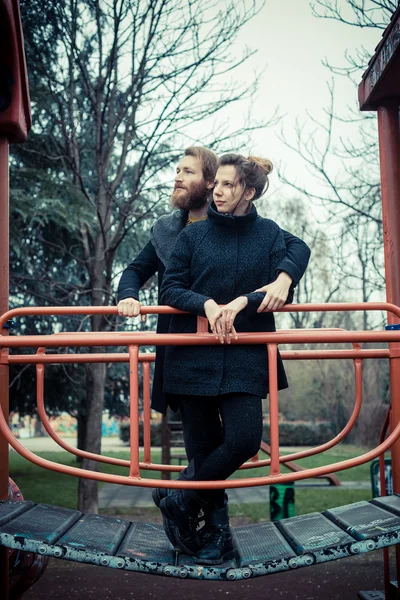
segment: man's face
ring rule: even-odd
[[[206,182],[203,177],[202,165],[200,160],[193,156],[184,156],[177,165],[176,172],[174,189],[171,198],[171,202],[174,207],[179,209],[194,210],[203,208],[207,202],[208,191],[211,184]]]

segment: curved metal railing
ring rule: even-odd
[[[17,452],[36,464],[71,475],[104,481],[149,487],[199,488],[206,487],[221,488],[257,486],[321,476],[367,462],[385,452],[400,437],[400,423],[395,426],[389,437],[372,450],[358,457],[325,466],[292,473],[281,473],[280,464],[322,452],[343,440],[355,424],[362,404],[362,360],[366,358],[390,358],[390,349],[362,349],[360,342],[387,342],[398,345],[400,341],[400,331],[389,331],[349,332],[338,329],[308,330],[282,330],[272,333],[240,333],[232,343],[244,344],[265,343],[268,348],[269,362],[270,396],[271,459],[263,460],[253,459],[241,468],[271,467],[269,475],[251,478],[208,482],[180,481],[168,481],[140,478],[140,470],[179,471],[183,466],[154,464],[151,460],[150,427],[150,362],[155,359],[153,353],[139,353],[139,347],[153,345],[215,345],[220,343],[212,334],[207,333],[206,320],[198,317],[198,332],[194,334],[157,334],[153,332],[117,332],[61,333],[48,336],[0,336],[1,363],[36,363],[38,411],[46,431],[65,450],[81,457],[129,468],[129,477],[96,472],[60,464],[42,458],[27,450],[14,436],[8,427],[3,413],[0,414],[0,431]],[[79,450],[68,444],[53,431],[45,411],[44,398],[44,364],[71,362],[129,362],[131,375],[130,382],[130,403],[131,415],[138,415],[138,366],[141,361],[143,370],[144,422],[144,460],[139,462],[138,420],[131,419],[130,460],[117,459]],[[278,397],[276,367],[278,344],[337,343],[352,343],[353,349],[323,350],[297,350],[281,351],[284,360],[349,358],[353,359],[355,371],[355,402],[352,414],[343,430],[331,440],[314,448],[283,456],[279,453]],[[38,307],[13,309],[0,317],[0,328],[12,317],[31,315],[117,314],[117,307]],[[387,303],[337,303],[325,305],[286,305],[281,312],[342,311],[387,311],[400,320],[400,307]],[[88,346],[128,346],[128,353],[45,354],[45,347],[65,347]],[[7,350],[12,347],[38,347],[35,355],[9,355]],[[182,313],[169,307],[142,307],[142,314]]]

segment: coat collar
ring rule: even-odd
[[[247,214],[238,216],[238,215],[219,213],[213,201],[212,201],[208,208],[208,216],[211,221],[218,225],[235,227],[252,225],[257,218],[258,214],[256,209],[253,204],[251,210]]]

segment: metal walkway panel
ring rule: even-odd
[[[1,527],[0,542],[6,545],[5,540],[13,541],[15,545],[10,547],[15,547],[22,550],[39,552],[47,555],[49,548],[47,547],[57,541],[63,533],[69,529],[77,520],[83,514],[79,511],[49,505],[42,504],[35,505],[17,516]]]
[[[319,513],[312,513],[282,520],[277,522],[277,526],[295,550],[297,554],[302,555],[328,549],[344,547],[355,542],[354,538],[349,535],[331,521]]]
[[[294,551],[284,537],[273,523],[269,522],[265,522],[258,525],[245,526],[239,527],[233,530],[233,537],[235,546],[239,554],[239,566],[246,566],[263,561],[268,563],[282,560],[283,559],[287,561],[296,556]]]
[[[400,495],[396,494],[390,496],[383,497],[372,499],[372,503],[387,511],[392,512],[400,517]]]
[[[234,541],[238,554],[237,558],[220,565],[210,566],[196,564],[194,559],[174,552],[160,525],[133,523],[116,518],[93,515],[83,515],[78,511],[44,505],[34,505],[30,502],[0,502],[0,514],[9,519],[0,528],[0,545],[85,563],[141,572],[182,578],[216,580],[241,580],[294,569],[320,562],[326,562],[354,554],[400,543],[400,517],[377,506],[370,501],[326,511],[326,516],[315,513],[284,520],[275,524],[268,522],[233,530]],[[356,524],[361,533],[355,536],[353,530]],[[398,500],[384,500],[394,506]],[[342,521],[339,527],[333,519]],[[374,537],[364,539],[372,532]],[[21,507],[26,507],[25,512],[21,513]]]
[[[397,516],[369,502],[363,501],[328,510],[323,513],[341,527],[357,540],[362,541],[368,539],[373,539],[384,534],[400,534],[400,521]]]
[[[186,567],[192,567],[198,570],[202,568],[196,561],[196,557],[186,555],[180,552],[176,552],[176,565],[181,567],[185,566]],[[213,568],[219,571],[222,569],[229,569],[236,568],[236,560],[232,559],[233,560],[227,560],[217,565],[217,566]],[[207,569],[212,569],[213,567],[208,566]],[[180,576],[183,577],[183,575]]]
[[[3,501],[0,505],[0,525],[3,525],[16,517],[35,505],[32,501]]]
[[[129,522],[116,518],[92,514],[88,514],[81,517],[57,542],[57,546],[61,546],[69,551],[73,549],[83,551],[93,551],[99,554],[105,554],[113,556],[118,548],[129,526]]]
[[[164,532],[162,525],[156,524],[150,524],[139,522],[132,522],[129,529],[116,554],[120,557],[126,558],[129,566],[130,559],[139,559],[143,561],[148,560],[162,564],[175,564],[175,552]]]

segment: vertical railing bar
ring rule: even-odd
[[[37,363],[36,366],[36,395],[38,408],[38,412],[41,419],[39,407],[40,401],[42,406],[44,406],[44,371],[45,367],[44,363]],[[36,350],[38,355],[44,355],[46,350],[44,347],[40,347]],[[44,423],[45,429],[47,424]],[[42,418],[41,421],[43,423]]]
[[[389,548],[383,548],[383,568],[384,578],[385,594],[385,598],[390,598],[390,565]],[[386,482],[385,461],[384,452],[379,457],[379,465],[380,487],[380,496],[387,496]],[[379,443],[383,443],[385,439],[389,425],[391,408],[390,405],[385,418],[385,420],[381,430],[380,436]]]
[[[0,282],[0,311],[2,322],[0,333],[8,337],[8,330],[3,328],[7,318],[4,313],[9,312],[9,194],[9,143],[3,131],[0,138],[0,271],[1,275]],[[8,499],[9,469],[9,448],[6,440],[0,434],[0,500]],[[0,367],[0,406],[7,422],[9,417],[9,365],[2,363]],[[3,597],[8,598],[9,588],[9,548],[0,547],[0,586],[3,591]],[[18,5],[12,7],[18,11]],[[9,355],[8,349],[3,354]],[[4,28],[7,30],[7,23]]]
[[[197,333],[208,333],[208,322],[207,318],[203,317],[202,317],[198,315],[197,318]]]
[[[143,459],[145,463],[151,463],[151,431],[150,420],[151,416],[150,395],[150,363],[146,361],[147,362],[142,362],[143,386],[143,416],[144,420],[143,424],[144,440],[144,457]]]
[[[140,478],[139,459],[139,391],[138,368],[138,362],[139,346],[129,346],[129,358],[130,380],[130,464],[129,477]]]
[[[281,474],[279,456],[279,418],[278,395],[277,359],[277,344],[267,344],[268,353],[269,397],[270,431],[270,441],[271,453],[270,476],[276,476]]]

